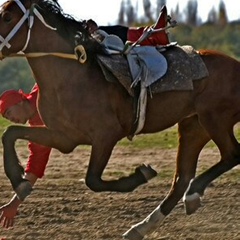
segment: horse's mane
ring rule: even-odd
[[[62,37],[74,48],[76,45],[76,35],[78,35],[78,40],[78,44],[82,44],[85,48],[87,52],[96,53],[102,52],[102,46],[96,41],[92,39],[87,29],[86,23],[85,19],[84,21],[77,20],[72,16],[63,12],[63,10],[57,0],[39,0],[36,6],[43,16],[46,22],[51,26],[57,29],[58,34]],[[79,38],[80,34],[80,40]]]

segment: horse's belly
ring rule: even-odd
[[[156,95],[151,100],[149,97],[148,101],[145,124],[142,132],[149,133],[153,132],[157,132],[168,128],[174,125],[183,119],[195,113],[194,107],[193,96],[193,91],[188,91],[182,92],[168,92]]]

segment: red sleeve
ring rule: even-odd
[[[49,157],[51,150],[51,148],[44,146],[40,145],[30,142],[28,145],[28,147],[30,151],[30,153],[25,172],[29,172],[34,174],[35,175],[39,178],[42,178],[44,174],[45,169],[48,162]]]

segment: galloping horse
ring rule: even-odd
[[[57,0],[11,0],[2,5],[0,23],[0,49],[2,58],[10,56],[21,51],[25,54],[40,89],[38,103],[39,111],[46,127],[35,127],[13,126],[8,127],[2,137],[4,156],[4,168],[13,188],[20,199],[24,199],[31,191],[31,186],[23,177],[23,169],[18,159],[15,149],[15,142],[18,138],[55,148],[64,153],[71,153],[76,146],[83,144],[92,146],[90,160],[86,176],[86,185],[94,191],[113,191],[124,192],[131,191],[154,176],[154,172],[150,167],[144,166],[139,167],[132,175],[115,180],[106,181],[101,179],[102,174],[107,164],[113,149],[117,142],[131,133],[134,116],[132,109],[133,99],[119,83],[107,82],[95,58],[95,49],[84,26],[84,22],[77,21],[69,15],[64,14]],[[140,134],[159,132],[178,123],[179,141],[176,170],[171,188],[167,196],[155,210],[142,221],[133,226],[123,236],[128,239],[143,239],[145,235],[154,230],[173,209],[179,200],[183,197],[186,207],[187,215],[195,212],[200,205],[200,199],[209,183],[238,164],[240,160],[240,147],[234,135],[233,129],[235,124],[240,120],[240,81],[238,77],[240,70],[239,62],[223,54],[213,51],[203,50],[199,52],[209,72],[209,76],[193,83],[195,88],[191,91],[172,91],[156,94],[148,100],[145,124]],[[212,139],[220,150],[221,158],[219,162],[199,176],[195,177],[198,158],[199,154],[207,142]],[[88,59],[83,65],[75,60],[55,56],[50,53],[72,54],[76,32],[78,32],[83,46],[87,51]],[[31,54],[39,56],[32,59]]]

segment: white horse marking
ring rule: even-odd
[[[132,226],[128,231],[123,234],[123,236],[125,239],[134,240],[142,240],[145,235],[150,233],[156,229],[158,224],[164,220],[165,217],[166,216],[161,213],[160,206],[159,206],[150,214],[142,221]]]

